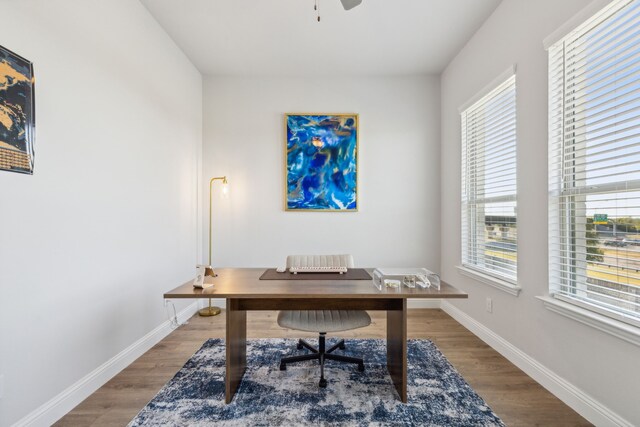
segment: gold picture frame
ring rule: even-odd
[[[284,211],[325,212],[358,212],[359,206],[359,113],[284,113],[285,142],[284,151]]]

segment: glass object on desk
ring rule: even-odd
[[[425,268],[406,268],[376,268],[373,273],[373,284],[380,290],[382,290],[385,280],[390,279],[398,280],[405,286],[412,288],[418,287],[424,289],[429,288],[440,289],[440,280],[438,275]]]
[[[416,275],[405,275],[403,279],[403,284],[409,288],[415,288],[416,286]]]
[[[389,290],[395,290],[399,291],[402,287],[402,283],[400,280],[392,279],[388,279],[380,277],[374,277],[373,284],[380,292],[384,289]]]
[[[398,280],[402,284],[406,276],[414,276],[417,274],[426,274],[426,270],[417,268],[376,268],[373,272],[373,280],[375,284],[376,282],[382,286],[385,279],[389,279]]]
[[[427,273],[423,275],[416,275],[416,283],[419,287],[424,288],[433,288],[440,291],[440,279],[438,275],[430,271],[425,269]]]
[[[400,280],[390,279],[384,279],[384,283],[386,288],[391,289],[398,290],[401,288],[401,284]]]

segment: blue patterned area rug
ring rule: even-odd
[[[430,340],[408,340],[408,403],[404,404],[400,401],[386,369],[386,341],[373,339],[346,339],[346,348],[335,353],[364,357],[366,370],[359,373],[355,365],[328,361],[325,367],[325,376],[328,382],[326,390],[318,387],[320,371],[317,360],[288,365],[286,371],[279,371],[279,357],[302,353],[308,350],[296,350],[297,339],[265,339],[247,340],[247,368],[238,391],[229,406],[224,403],[225,346],[222,339],[209,339],[136,417],[128,426],[296,426],[300,425],[347,426],[388,425],[455,426],[505,426],[502,422],[464,380]]]

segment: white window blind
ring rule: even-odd
[[[549,187],[550,293],[560,299],[617,319],[640,326],[640,0],[621,0],[613,2],[549,49]]]
[[[462,134],[462,222],[461,226],[462,244],[462,266],[515,284],[517,279],[516,164],[516,76],[512,75],[485,96],[461,112]]]

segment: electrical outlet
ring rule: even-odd
[[[488,297],[486,299],[486,311],[490,313],[492,313],[492,307],[493,309],[492,299]]]

